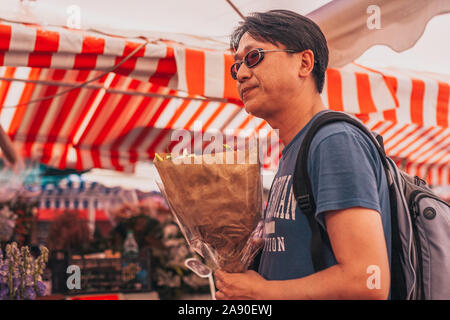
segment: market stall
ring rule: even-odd
[[[87,220],[89,229],[90,235],[93,236],[96,225],[104,229],[103,233],[108,232],[115,223],[111,215],[111,211],[127,203],[134,204],[138,203],[137,195],[135,190],[126,190],[119,187],[113,188],[108,188],[98,183],[65,179],[56,184],[47,184],[42,186],[42,191],[34,197],[28,200],[38,202],[37,221],[42,222],[50,221],[67,210],[76,210],[79,214],[81,218]]]
[[[156,33],[137,37],[112,32],[72,29],[68,27],[0,20],[0,128],[7,134],[0,137],[9,144],[8,138],[13,142],[16,154],[7,148],[2,155],[11,162],[20,159],[30,159],[57,169],[89,170],[95,168],[127,173],[135,172],[137,164],[153,162],[156,153],[171,151],[178,141],[173,139],[173,134],[182,129],[190,134],[190,140],[183,141],[185,149],[194,147],[198,138],[203,149],[211,142],[201,138],[219,132],[230,138],[257,133],[264,142],[263,163],[266,170],[275,170],[281,151],[276,133],[264,120],[253,117],[245,111],[229,71],[233,58],[225,43],[205,38]],[[35,207],[25,207],[26,219],[44,223],[55,223],[54,229],[74,229],[76,240],[91,239],[89,250],[71,247],[72,243],[62,249],[62,259],[51,257],[62,266],[59,273],[65,276],[66,267],[75,261],[98,276],[107,273],[127,282],[111,284],[118,279],[98,280],[98,286],[90,291],[152,290],[158,288],[160,297],[177,297],[181,287],[194,291],[206,287],[195,275],[179,267],[191,254],[174,222],[165,220],[169,209],[160,202],[156,207],[165,214],[155,215],[148,205],[142,205],[137,191],[103,186],[96,182],[66,180],[59,183],[43,185],[41,190],[28,198],[35,203]],[[372,130],[383,136],[387,154],[404,170],[427,180],[432,186],[450,186],[449,118],[450,79],[449,75],[394,68],[372,68],[353,61],[360,53],[347,46],[338,50],[339,44],[346,42],[367,49],[375,38],[358,35],[365,43],[352,42],[353,30],[335,28],[336,17],[349,20],[355,12],[343,18],[346,11],[342,1],[336,1],[311,14],[325,30],[334,50],[326,78],[322,99],[330,109],[355,114]],[[118,252],[127,252],[126,243],[131,237],[139,248],[155,249],[150,256],[144,256],[145,263],[151,262],[156,268],[144,264],[130,271],[129,264]],[[436,6],[437,1],[430,1],[429,9],[421,19],[414,31],[415,40],[401,46],[402,51],[420,37],[420,30],[431,17],[450,9]],[[94,238],[95,229],[104,221],[112,224],[103,238]],[[81,220],[89,223],[76,230],[72,227]],[[110,261],[111,272],[105,272],[102,263]],[[62,233],[54,236],[53,244],[63,238]],[[12,212],[4,210],[4,216],[11,220]],[[143,270],[147,272],[138,282],[137,275]],[[400,7],[391,7],[389,12],[396,13]],[[105,242],[116,251],[105,250]],[[391,37],[387,44],[394,42],[396,37]],[[390,23],[395,23],[396,18],[392,15]],[[59,283],[64,290],[66,282]],[[366,23],[363,18],[357,25]]]

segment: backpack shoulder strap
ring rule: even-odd
[[[314,268],[316,272],[322,270],[326,267],[322,251],[322,246],[324,241],[320,231],[320,227],[315,218],[316,205],[314,200],[311,183],[308,172],[307,165],[308,152],[313,138],[317,131],[323,126],[332,122],[343,121],[350,123],[357,127],[369,137],[377,148],[385,170],[389,169],[381,135],[376,137],[358,120],[343,112],[328,111],[316,118],[307,132],[300,148],[295,165],[293,181],[293,190],[295,198],[299,207],[306,216],[312,233],[311,238],[311,254]]]

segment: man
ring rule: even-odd
[[[323,88],[325,72],[328,64],[328,50],[325,38],[318,26],[309,19],[293,12],[282,10],[275,10],[264,13],[256,13],[248,17],[234,32],[231,39],[231,47],[235,54],[235,63],[230,71],[237,82],[238,90],[247,112],[264,119],[275,129],[279,130],[280,138],[285,146],[265,213],[266,235],[258,272],[252,271],[233,274],[219,270],[215,273],[218,299],[385,299],[389,297],[390,279],[389,263],[390,255],[390,219],[389,194],[385,174],[376,148],[364,134],[350,124],[343,122],[329,124],[319,130],[313,139],[308,157],[308,170],[317,207],[315,217],[328,236],[332,249],[323,246],[327,268],[315,274],[311,258],[309,241],[311,232],[306,218],[297,206],[293,197],[292,178],[297,155],[303,138],[313,119],[320,113],[327,112],[320,95]]]

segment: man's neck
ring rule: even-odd
[[[275,129],[279,129],[279,137],[285,146],[295,137],[300,130],[304,128],[309,121],[319,112],[327,109],[321,99],[320,95],[316,95],[312,100],[307,103],[298,104],[300,103],[298,101],[296,105],[291,105],[287,108],[283,108],[283,112],[279,113],[277,119],[267,119],[268,123]]]

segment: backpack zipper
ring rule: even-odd
[[[428,197],[433,199],[444,204],[445,205],[449,206],[446,202],[441,199],[440,199],[433,195],[424,191],[416,190],[411,194],[410,199],[417,196],[418,195],[417,199],[413,199],[409,202],[415,202],[418,204],[419,201],[423,198]],[[423,193],[420,195],[418,194]]]
[[[413,234],[414,232],[412,226],[413,224],[411,214],[406,216],[411,224],[411,229],[409,229],[409,233],[407,238],[408,240],[408,253],[412,253],[411,254],[412,261],[407,261],[408,267],[411,267],[411,272],[414,276],[410,291],[407,291],[405,297],[407,300],[411,300],[415,298],[416,294],[416,285],[417,279],[415,267],[417,264],[416,252]],[[394,174],[396,176],[391,178],[393,179],[401,180],[401,184],[404,189],[409,182],[405,179],[405,177],[400,174],[396,171],[396,167],[394,162],[389,158],[387,158],[390,166],[389,168]],[[405,195],[400,190],[401,197],[407,207],[409,208],[409,199],[406,199]],[[390,196],[396,197],[396,194]],[[390,168],[393,167],[393,169]],[[388,172],[391,173],[391,171]]]
[[[422,269],[423,265],[422,256],[422,250],[419,237],[418,230],[416,222],[418,215],[419,217],[419,213],[418,204],[411,206],[413,207],[409,209],[412,213],[413,241],[413,250],[414,254],[413,259],[414,266],[419,266],[415,268],[416,272],[416,282],[417,286],[414,291],[414,300],[424,299],[423,288],[423,274]]]

